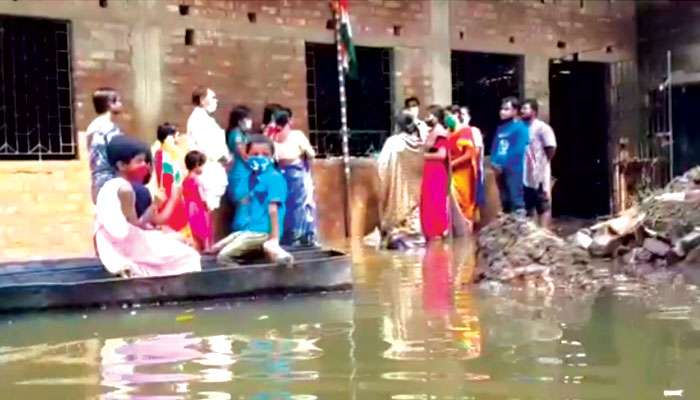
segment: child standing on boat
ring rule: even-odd
[[[284,178],[275,168],[273,162],[274,149],[272,141],[264,135],[251,135],[246,146],[247,154],[247,161],[250,171],[247,181],[248,185],[241,185],[247,190],[237,190],[235,201],[247,201],[249,205],[249,217],[243,230],[234,233],[223,239],[213,246],[212,250],[218,252],[218,261],[225,263],[251,252],[263,250],[268,257],[279,263],[288,264],[292,263],[292,256],[279,246],[279,240],[283,230],[285,215],[285,203],[287,199],[287,186]]]
[[[187,153],[185,157],[185,163],[188,173],[183,183],[183,196],[188,220],[191,231],[196,247],[200,251],[208,251],[212,244],[212,230],[208,207],[204,199],[204,190],[199,179],[202,173],[203,167],[207,161],[206,155],[198,151],[194,150]]]
[[[142,277],[172,275],[201,270],[200,257],[198,253],[186,244],[172,236],[160,231],[145,229],[149,224],[147,219],[137,217],[135,202],[135,194],[131,182],[144,179],[144,171],[149,168],[146,162],[148,149],[144,144],[131,137],[120,135],[113,138],[106,147],[107,159],[116,172],[116,176],[103,184],[97,195],[94,235],[95,244],[100,260],[109,272],[127,277]]]

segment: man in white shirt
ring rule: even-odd
[[[194,108],[187,122],[187,131],[190,150],[199,150],[207,156],[207,161],[203,168],[200,178],[203,188],[205,200],[210,211],[216,209],[220,206],[220,199],[226,191],[228,181],[225,166],[232,160],[226,144],[225,132],[211,115],[217,110],[218,102],[215,92],[208,88],[196,87],[191,95]]]
[[[537,213],[536,220],[540,226],[548,227],[551,219],[551,191],[552,187],[551,166],[551,161],[554,156],[557,147],[556,138],[551,126],[538,118],[538,102],[533,99],[525,100],[521,109],[521,118],[528,125],[530,134],[530,142],[525,153],[524,192],[527,214],[533,217]]]
[[[412,116],[415,123],[418,129],[419,137],[424,143],[427,138],[430,128],[419,118],[420,110],[420,100],[416,97],[410,97],[404,100],[404,108],[403,112],[408,114]]]

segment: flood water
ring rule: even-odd
[[[453,252],[441,245],[417,252],[378,253],[355,248],[354,273],[357,284],[352,292],[265,299],[225,301],[165,306],[0,316],[0,398],[5,399],[362,399],[601,399],[700,399],[700,309],[695,288],[648,288],[618,276],[616,286],[598,295],[552,295],[494,287],[487,290],[468,285],[474,268],[470,243],[459,243]]]

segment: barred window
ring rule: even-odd
[[[76,157],[77,151],[72,104],[71,59],[71,34],[69,21],[22,17],[0,15],[0,160],[29,160],[72,159]]]

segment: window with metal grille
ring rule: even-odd
[[[349,135],[349,151],[352,156],[367,156],[380,151],[385,140],[391,132],[392,114],[392,50],[387,48],[356,47],[358,63],[358,79],[346,79],[347,108]],[[306,43],[307,88],[308,110],[310,140],[320,157],[342,156],[342,138],[340,130],[340,105],[336,46],[328,44]]]
[[[69,21],[9,16],[0,15],[0,160],[28,160],[73,159],[78,154],[73,122],[71,68],[71,34]]]

